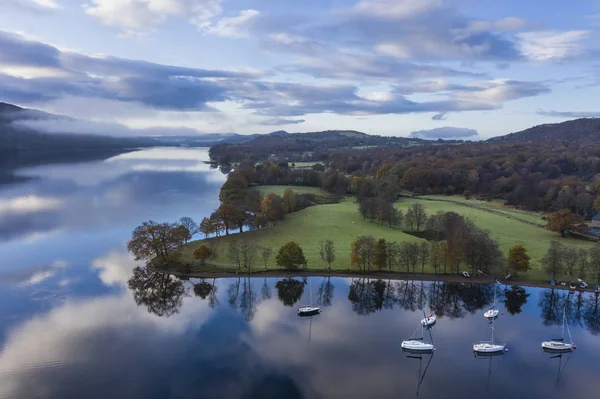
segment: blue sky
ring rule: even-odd
[[[0,0],[0,100],[94,122],[118,124],[134,129],[162,126],[167,134],[183,127],[203,132],[263,133],[281,129],[296,132],[351,128],[375,134],[428,137],[488,137],[512,132],[535,125],[582,117],[600,117],[597,106],[600,89],[600,1],[516,0],[497,1],[489,0]],[[86,131],[80,123],[76,131]]]

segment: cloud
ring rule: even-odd
[[[537,110],[536,114],[544,116],[563,118],[600,118],[600,112],[596,111],[565,111],[543,110]]]
[[[38,271],[32,274],[29,278],[22,282],[22,285],[26,286],[31,285],[36,285],[41,283],[44,281],[53,277],[60,271],[67,267],[67,263],[63,261],[55,261],[49,268]]]
[[[433,115],[431,119],[434,120],[438,121],[442,120],[446,120],[447,118],[445,113],[439,113],[434,115]]]
[[[477,130],[465,128],[451,127],[441,127],[428,130],[423,130],[415,131],[410,134],[410,137],[416,138],[427,139],[431,140],[434,139],[456,139],[460,140],[469,139],[475,139],[479,138]]]
[[[54,10],[59,8],[58,3],[54,0],[0,0],[0,8],[5,7],[12,8],[20,11],[24,11],[34,13],[42,13]]]
[[[204,28],[210,25],[210,20],[221,13],[222,9],[221,4],[222,0],[92,0],[85,7],[85,12],[89,15],[98,19],[105,25],[118,28],[127,33],[136,33],[153,29],[164,23],[167,18],[174,17],[186,19],[192,24],[200,28]]]
[[[0,273],[0,284],[14,285],[22,287],[37,285],[55,276],[62,271],[68,266],[66,262],[58,260],[51,264],[38,267],[19,269],[18,270],[6,271]]]
[[[549,61],[575,57],[580,55],[584,52],[584,48],[581,42],[589,37],[592,32],[582,30],[562,31],[543,31],[525,32],[517,34],[521,53],[527,58],[534,61]]]
[[[247,9],[240,12],[239,16],[233,17],[229,17],[223,18],[205,30],[206,33],[217,36],[237,38],[243,38],[248,36],[251,23],[253,22],[260,13],[258,10]]]
[[[130,253],[122,251],[112,251],[99,258],[95,259],[92,263],[92,269],[98,271],[98,275],[100,279],[105,285],[110,286],[118,285],[121,286],[126,286],[127,281],[131,278],[133,269],[139,265]]]
[[[59,199],[35,196],[37,195],[27,195],[23,196],[10,198],[0,198],[0,217],[5,215],[12,214],[14,215],[19,214],[25,214],[41,212],[51,210],[55,210],[63,206],[63,201]]]
[[[273,119],[268,119],[261,122],[260,124],[262,125],[269,126],[290,125],[301,124],[305,122],[305,120],[303,119],[295,119],[275,118],[271,118]]]

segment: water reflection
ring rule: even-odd
[[[183,298],[186,294],[186,290],[182,281],[171,276],[157,271],[150,265],[136,267],[133,271],[133,276],[128,282],[128,286],[132,293],[136,304],[145,306],[149,312],[161,317],[163,316],[168,317],[179,312]]]

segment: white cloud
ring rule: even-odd
[[[559,60],[567,58],[571,58],[582,54],[584,50],[581,42],[590,36],[591,32],[582,30],[573,30],[564,32],[548,31],[524,32],[516,35],[519,40],[521,54],[532,61],[544,61]]]
[[[55,0],[30,0],[34,3],[35,3],[41,7],[52,8],[54,9],[59,7]]]
[[[37,285],[55,276],[59,271],[63,270],[67,267],[67,263],[63,261],[55,261],[51,266],[45,269],[39,270],[35,272],[25,280],[21,282],[20,286],[26,286]]]
[[[358,14],[367,15],[385,19],[401,19],[410,18],[416,16],[440,7],[444,4],[442,0],[379,0],[377,1],[361,1],[351,8],[350,12]]]
[[[57,209],[64,205],[62,200],[46,197],[41,197],[34,195],[28,195],[26,196],[16,197],[8,199],[0,199],[0,216],[6,214],[24,214]]]
[[[137,266],[137,264],[132,255],[127,252],[121,251],[111,251],[103,256],[94,260],[92,263],[92,269],[98,270],[99,277],[104,284],[108,286],[120,285],[125,286],[128,279],[131,278],[133,269]]]
[[[206,29],[206,33],[218,36],[237,38],[243,38],[249,36],[249,28],[251,23],[260,13],[259,11],[251,9],[241,11],[239,15],[235,17],[229,17],[223,18],[213,25]]]
[[[221,13],[221,0],[93,0],[85,7],[86,13],[97,18],[104,24],[122,29],[130,34],[155,28],[161,24],[169,17],[176,17],[188,19],[193,24],[200,28],[208,27],[211,19]]]

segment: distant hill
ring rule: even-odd
[[[388,136],[370,135],[362,132],[347,130],[331,130],[327,131],[302,133],[288,133],[284,131],[279,131],[268,134],[258,135],[251,139],[240,143],[217,144],[210,149],[211,160],[222,163],[227,163],[248,160],[260,161],[268,158],[285,159],[296,162],[301,161],[315,161],[327,159],[326,152],[333,149],[361,149],[373,147],[405,147],[436,144],[441,142],[414,138]],[[457,143],[457,141],[446,141],[443,143]]]
[[[495,137],[488,140],[490,142],[510,141],[515,142],[525,142],[557,140],[562,141],[575,142],[600,141],[600,118],[583,118],[559,123],[538,125],[519,132],[512,133],[504,136]]]

